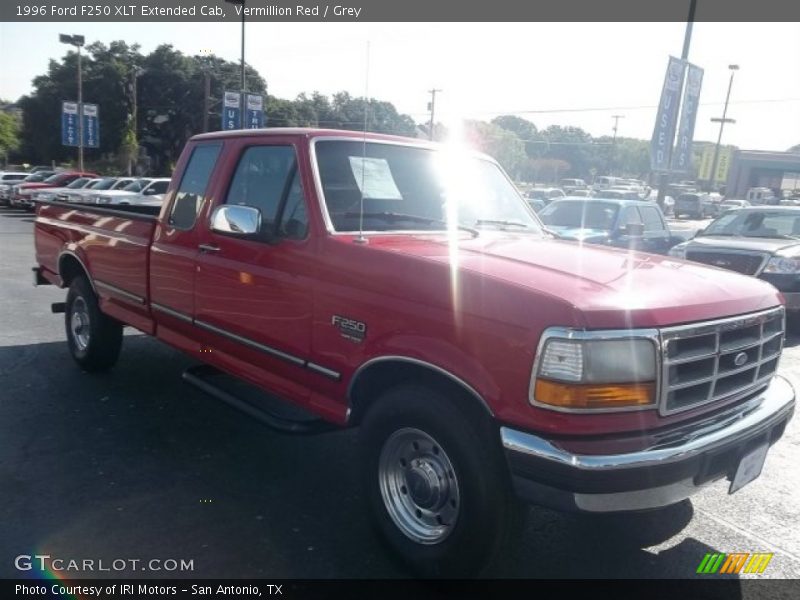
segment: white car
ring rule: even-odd
[[[11,187],[16,183],[20,182],[30,175],[30,173],[22,172],[2,172],[0,175],[0,204],[8,204],[8,201]]]
[[[99,180],[96,184],[89,188],[74,190],[66,194],[65,201],[71,203],[86,203],[93,202],[92,197],[101,191],[121,190],[138,179],[130,177],[106,177]]]
[[[86,189],[91,189],[98,182],[102,180],[100,178],[80,177],[66,186],[57,188],[49,188],[33,193],[32,196],[34,200],[42,201],[65,200],[65,195],[73,190]]]
[[[163,195],[167,190],[170,181],[169,177],[168,178],[142,179],[132,183],[121,190],[113,190],[105,191],[91,196],[91,203],[102,205],[160,205],[163,199]]]

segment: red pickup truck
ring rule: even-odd
[[[758,476],[770,445],[780,437],[794,410],[794,390],[776,372],[785,334],[781,293],[762,281],[678,259],[563,241],[546,230],[493,159],[453,147],[382,135],[306,129],[274,129],[197,135],[187,142],[158,215],[140,207],[103,208],[46,202],[37,206],[35,281],[69,288],[66,301],[52,308],[64,312],[69,350],[80,367],[91,372],[111,368],[119,357],[123,325],[132,326],[196,358],[204,366],[188,370],[187,380],[282,431],[304,433],[359,426],[365,495],[382,535],[403,558],[426,574],[476,573],[520,528],[520,500],[561,509],[598,513],[652,509],[682,501],[702,485],[728,478],[732,493]],[[292,418],[223,384],[231,376],[316,418]]]

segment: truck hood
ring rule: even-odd
[[[698,236],[687,242],[685,248],[688,250],[696,250],[705,249],[709,250],[720,249],[751,251],[773,253],[800,245],[800,240],[791,240],[776,238],[765,238],[718,236]]]
[[[107,196],[111,197],[116,196],[129,196],[138,195],[140,192],[127,191],[123,190],[101,190],[94,192],[100,196]]]
[[[478,276],[486,280],[521,287],[531,292],[531,302],[544,302],[554,297],[570,305],[582,315],[586,327],[601,328],[656,327],[724,317],[762,310],[781,304],[782,298],[776,289],[763,281],[735,273],[669,257],[521,234],[482,232],[480,236],[448,242],[444,236],[375,236],[369,240],[372,247],[439,262],[449,270],[456,268],[464,275]]]
[[[588,238],[607,238],[609,234],[608,230],[587,228],[563,226],[556,226],[548,225],[547,228],[555,232],[560,236],[572,240],[584,240]]]

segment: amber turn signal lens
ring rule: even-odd
[[[614,384],[569,384],[540,379],[535,384],[535,398],[538,403],[546,404],[556,407],[576,409],[596,409],[642,407],[655,404],[655,383]]]

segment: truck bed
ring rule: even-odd
[[[38,202],[35,226],[36,260],[40,267],[41,277],[56,285],[64,285],[65,272],[76,260],[90,273],[104,312],[148,332],[152,329],[147,304],[149,293],[148,285],[149,247],[155,229],[158,207],[119,206],[114,208],[53,202]]]

